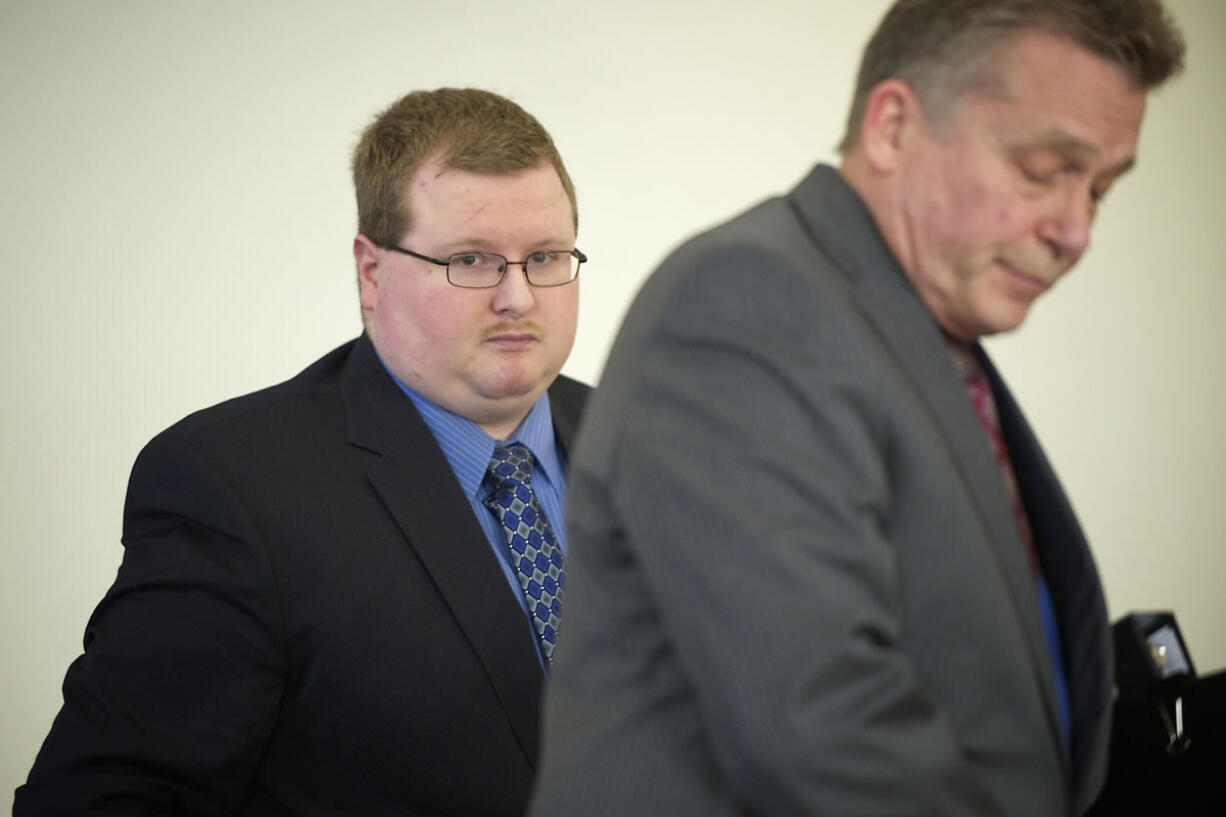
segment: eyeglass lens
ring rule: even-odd
[[[463,253],[451,256],[448,260],[447,278],[453,285],[477,288],[495,286],[501,280],[507,265],[523,265],[528,282],[536,286],[554,286],[567,283],[575,277],[580,261],[568,251],[541,251],[532,254],[522,262],[510,262],[500,254],[479,252]]]

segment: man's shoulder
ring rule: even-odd
[[[791,195],[769,197],[718,225],[697,234],[678,246],[643,284],[627,319],[631,328],[665,325],[688,313],[700,321],[721,310],[759,316],[770,311],[778,300],[798,306],[818,297],[831,304],[844,298],[831,298],[831,287],[844,290],[847,278],[845,269],[815,240],[812,226],[803,219]]]
[[[806,210],[822,211],[828,209],[832,211],[846,208],[848,203],[858,201],[837,170],[827,165],[820,164],[812,168],[790,191],[767,196],[696,235],[688,243],[713,243],[736,242],[751,244],[769,244],[772,237],[782,234],[791,239],[798,231],[806,233]]]
[[[748,287],[755,281],[741,277],[751,273],[758,280],[762,274],[783,274],[787,277],[811,278],[814,274],[829,271],[835,267],[818,238],[826,210],[838,214],[854,196],[833,168],[819,164],[790,192],[765,198],[722,222],[692,236],[671,253],[652,277],[652,287],[672,289],[682,279],[698,276],[703,285],[716,282],[721,273],[733,276],[733,282]]]
[[[338,402],[341,373],[359,341],[355,339],[343,344],[309,365],[290,379],[216,404],[193,412],[169,427],[158,436],[193,437],[210,432],[247,423],[275,422],[289,422],[294,414],[301,411],[303,404]]]
[[[570,406],[581,406],[592,391],[592,387],[582,382],[565,375],[559,375],[551,385],[548,390],[552,403],[560,403]]]
[[[593,389],[586,384],[564,375],[559,375],[548,389],[549,400],[555,427],[564,445],[573,437]]]
[[[730,248],[743,248],[768,250],[780,243],[778,238],[786,236],[785,243],[794,239],[799,229],[795,214],[789,206],[787,196],[774,195],[761,200],[721,222],[696,234],[679,247],[674,256],[685,255],[687,251],[700,253],[725,252]]]

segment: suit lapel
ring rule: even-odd
[[[1045,575],[1054,600],[1061,631],[1074,725],[1072,753],[1072,766],[1079,793],[1098,791],[1097,783],[1086,778],[1093,770],[1104,768],[1109,735],[1111,645],[1108,637],[1108,618],[1099,576],[1088,545],[1069,501],[1016,402],[986,354],[981,354],[981,364],[996,398],[999,416]]]
[[[908,378],[915,393],[943,437],[966,492],[977,511],[992,554],[1009,591],[1013,610],[1023,632],[1046,710],[1053,741],[1061,740],[1052,668],[1038,611],[1036,590],[998,466],[984,439],[984,434],[942,336],[879,235],[865,206],[833,168],[819,166],[793,193],[793,203],[822,251],[849,275],[855,298],[865,317]]]
[[[342,376],[350,442],[382,455],[368,473],[370,481],[431,577],[487,673],[530,765],[537,756],[539,709],[542,675],[531,633],[471,507],[454,478],[446,458],[412,404],[385,372],[365,335],[358,342]]]
[[[560,451],[564,458],[568,458],[570,445],[578,429],[578,422],[590,391],[589,387],[564,376],[560,376],[548,390],[555,435]]]

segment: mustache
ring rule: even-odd
[[[500,322],[482,331],[482,341],[495,337],[512,334],[528,334],[536,338],[543,336],[543,331],[539,324],[531,320],[520,322]]]

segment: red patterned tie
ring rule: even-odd
[[[1012,468],[1006,443],[1000,426],[998,414],[990,386],[970,346],[946,335],[945,339],[953,353],[956,365],[963,378],[976,413],[983,428],[1001,472],[1007,494],[1010,500],[1017,528],[1025,548],[1032,575],[1038,577],[1038,564],[1031,529],[1022,501],[1017,481]]]

